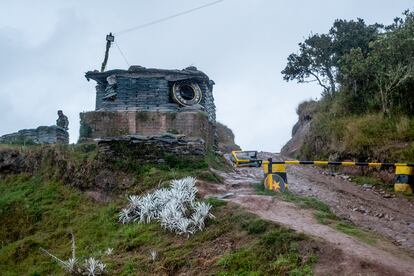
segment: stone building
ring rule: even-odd
[[[27,129],[19,130],[18,132],[4,135],[0,137],[0,143],[9,144],[57,144],[55,143],[62,144],[69,144],[69,136],[68,132],[64,129],[60,127],[56,126],[40,126],[35,129]]]
[[[22,129],[17,132],[4,135],[0,137],[0,144],[19,144],[23,145],[38,144],[69,144],[69,138],[68,127],[69,123],[68,118],[64,115],[62,110],[58,110],[58,118],[55,125],[49,126],[40,126],[34,129]]]
[[[80,141],[97,138],[114,137],[128,135],[158,135],[166,133],[182,134],[189,138],[202,138],[207,145],[215,145],[215,124],[216,118],[213,91],[214,82],[205,74],[194,67],[189,67],[182,70],[170,70],[147,68],[139,66],[131,66],[128,70],[90,71],[85,74],[86,79],[96,81],[96,106],[95,111],[80,113],[81,120]]]

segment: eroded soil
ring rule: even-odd
[[[320,259],[315,269],[315,274],[327,275],[413,275],[414,267],[414,259],[411,255],[414,251],[414,216],[412,202],[402,197],[387,197],[370,189],[366,190],[342,177],[325,175],[322,171],[312,167],[294,166],[289,166],[288,171],[289,188],[291,192],[301,195],[313,196],[329,205],[334,213],[341,218],[349,220],[359,227],[371,230],[384,237],[373,246],[316,221],[313,210],[299,208],[295,204],[270,196],[257,195],[251,184],[260,182],[263,178],[262,169],[250,168],[242,168],[229,173],[217,172],[224,180],[224,184],[199,183],[199,191],[205,196],[216,196],[241,205],[251,212],[256,214],[265,219],[282,224],[292,229],[303,232],[327,243],[321,250]],[[272,156],[277,159],[281,156]]]

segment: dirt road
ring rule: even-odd
[[[365,190],[341,177],[330,176],[324,175],[318,168],[289,166],[288,171],[288,176],[290,191],[297,194],[316,197],[330,206],[333,212],[340,217],[351,221],[360,227],[372,230],[385,238],[374,245],[367,244],[351,236],[345,234],[327,225],[320,224],[315,218],[312,210],[302,209],[293,204],[274,197],[257,195],[251,185],[260,182],[263,177],[261,169],[249,168],[238,169],[234,172],[226,173],[218,172],[224,179],[224,185],[202,183],[199,188],[203,195],[220,196],[227,195],[225,199],[241,205],[250,211],[262,217],[323,240],[329,244],[324,250],[325,257],[315,268],[315,274],[324,275],[356,275],[414,275],[414,259],[411,254],[414,250],[414,216],[412,203],[404,198],[384,198],[384,195],[369,189]],[[277,159],[281,156],[272,156]]]

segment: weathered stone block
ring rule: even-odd
[[[160,135],[165,133],[180,134],[184,135],[188,138],[193,139],[202,138],[206,146],[210,147],[214,146],[214,139],[215,127],[213,123],[209,121],[208,116],[205,112],[195,111],[170,112],[162,111],[123,111],[101,111],[85,112],[80,114],[81,123],[80,142],[98,138],[104,138],[121,136],[126,135]]]

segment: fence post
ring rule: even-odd
[[[272,174],[273,173],[272,170],[272,166],[273,166],[272,162],[272,158],[268,158],[268,174]]]

